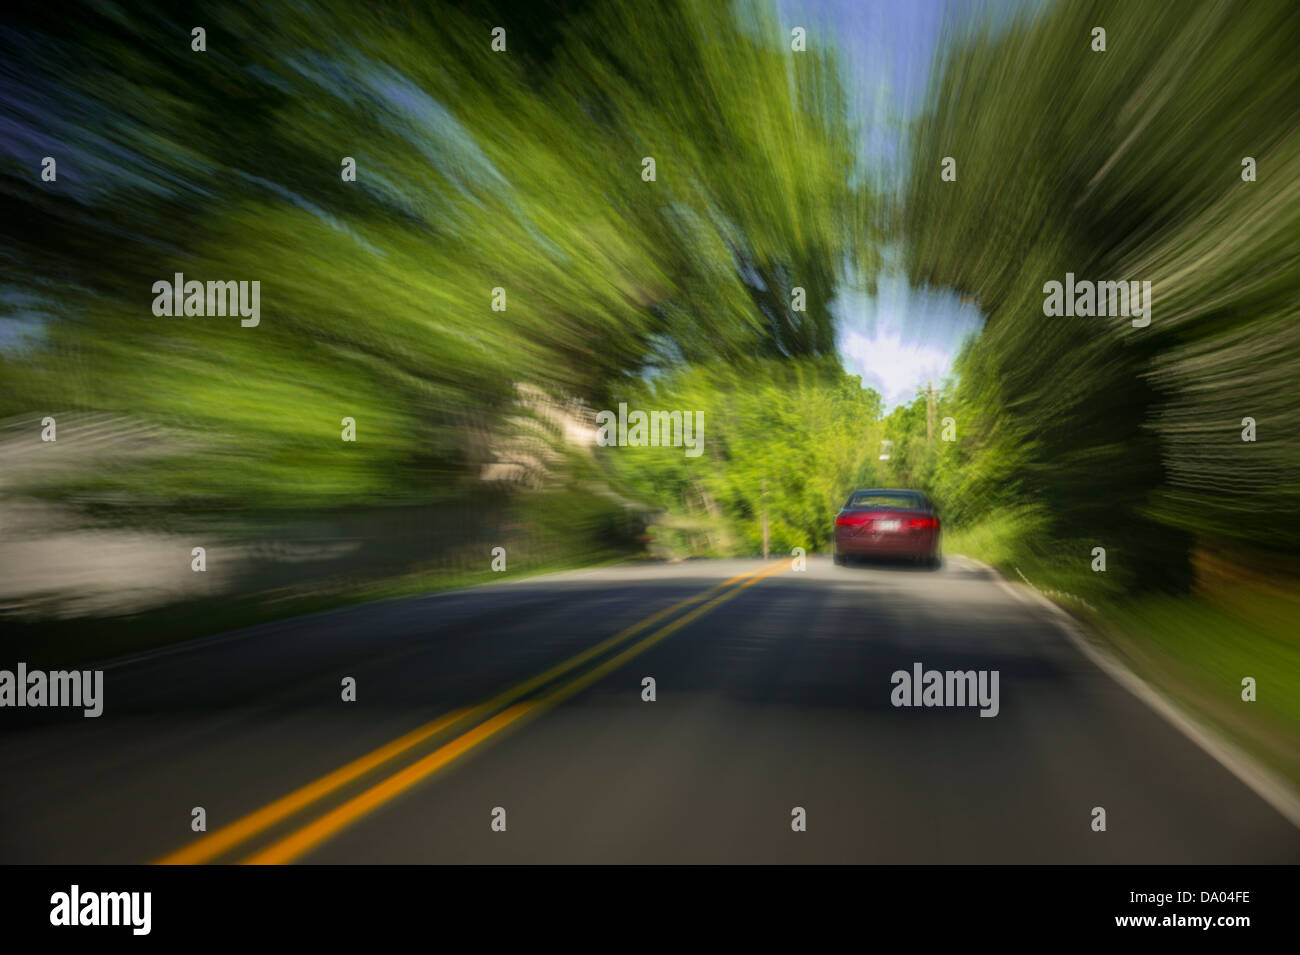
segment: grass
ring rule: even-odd
[[[1230,603],[1211,596],[1145,598],[1106,608],[1098,627],[1133,670],[1157,688],[1184,705],[1300,788],[1300,641],[1297,636],[1300,613],[1293,602],[1281,600],[1261,589],[1242,589]],[[1233,605],[1245,597],[1267,611],[1245,616]],[[1256,701],[1243,702],[1243,678],[1254,678]]]
[[[1009,568],[1014,560],[1010,529],[989,521],[972,527],[952,528],[943,527],[943,549],[947,552],[964,554],[1001,568]]]

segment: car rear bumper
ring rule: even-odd
[[[908,532],[858,533],[846,532],[837,528],[835,535],[835,554],[842,557],[863,556],[925,558],[937,556],[939,543],[938,534],[933,531]]]

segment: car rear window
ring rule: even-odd
[[[917,494],[902,492],[855,492],[846,506],[850,508],[882,508],[906,510],[925,510],[924,500]]]

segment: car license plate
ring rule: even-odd
[[[883,520],[876,522],[875,527],[878,532],[893,532],[898,530],[901,523],[897,520]]]

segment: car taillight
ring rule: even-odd
[[[867,521],[867,517],[857,514],[837,515],[835,522],[836,526],[860,526]]]
[[[938,519],[933,517],[910,519],[908,523],[909,528],[918,529],[937,529],[939,525]]]

